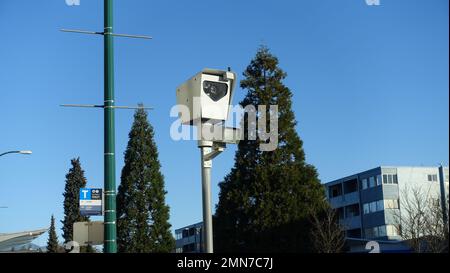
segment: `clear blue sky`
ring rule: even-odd
[[[118,105],[130,105],[142,102],[157,109],[150,113],[150,122],[154,125],[167,190],[173,228],[178,228],[201,220],[201,194],[199,152],[195,142],[173,142],[168,134],[173,119],[168,114],[175,101],[175,87],[206,66],[225,69],[230,66],[241,76],[260,44],[266,44],[280,60],[280,65],[288,74],[285,84],[293,91],[293,106],[298,122],[298,132],[303,140],[308,162],[316,166],[323,182],[381,165],[427,165],[448,164],[449,153],[448,0],[381,0],[381,6],[367,6],[365,0],[251,1],[179,1],[117,0],[115,4],[115,29],[117,33],[149,34],[155,38],[151,41],[116,38],[116,99]],[[63,0],[26,1],[22,0],[0,0],[0,152],[18,149],[33,149],[33,156],[10,155],[0,158],[0,206],[10,206],[0,210],[0,233],[48,227],[52,212],[57,217],[59,230],[63,212],[62,197],[65,177],[73,157],[80,157],[90,187],[103,187],[103,116],[100,110],[59,108],[60,103],[101,103],[103,99],[103,46],[101,37],[62,33],[57,29],[72,28],[102,31],[102,0],[81,0],[81,7],[68,7]],[[117,112],[116,139],[118,185],[133,112],[122,110]],[[212,201],[217,202],[218,184],[232,167],[235,148],[231,147],[214,160]],[[245,91],[237,89],[235,104],[243,97]],[[45,244],[44,236],[37,243]]]

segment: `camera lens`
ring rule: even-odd
[[[216,102],[226,96],[228,91],[228,85],[225,83],[208,81],[204,81],[203,85],[203,89],[205,93],[206,94],[214,101]]]

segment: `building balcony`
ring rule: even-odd
[[[353,204],[359,203],[359,192],[357,191],[355,192],[349,193],[334,197],[329,200],[331,205],[333,208],[337,208]]]
[[[353,216],[340,220],[340,224],[343,226],[344,230],[350,230],[354,229],[361,228],[361,217],[359,216]]]

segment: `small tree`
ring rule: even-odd
[[[47,252],[50,253],[57,253],[59,250],[59,245],[55,227],[55,220],[53,214],[51,217],[51,223],[49,231],[49,235],[47,243]]]
[[[311,233],[313,238],[314,250],[318,253],[339,253],[343,251],[345,244],[345,232],[343,227],[340,223],[338,214],[336,210],[327,205],[322,210],[318,211],[314,211],[311,213],[312,229]]]

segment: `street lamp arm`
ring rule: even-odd
[[[32,153],[32,151],[7,151],[9,152],[2,153],[1,152],[0,157],[8,154],[20,154],[31,155]]]
[[[19,151],[10,151],[8,152],[7,152],[0,154],[0,156],[3,156],[9,154],[15,153],[19,153]]]

